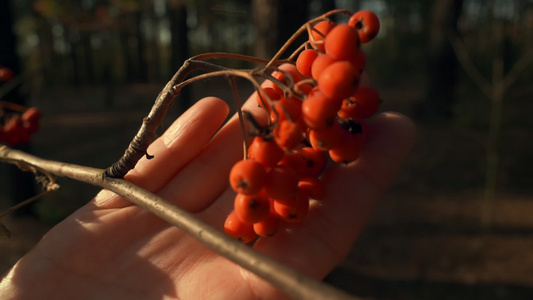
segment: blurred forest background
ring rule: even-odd
[[[0,83],[0,99],[41,108],[44,114],[41,129],[23,149],[45,158],[104,168],[120,157],[161,89],[187,57],[204,52],[231,52],[269,58],[307,20],[335,8],[373,10],[381,19],[381,32],[374,41],[363,46],[367,59],[367,71],[384,99],[383,109],[401,112],[413,118],[418,126],[417,144],[406,165],[376,210],[371,222],[347,259],[326,280],[358,295],[382,299],[533,299],[533,145],[531,133],[533,129],[533,0],[206,0],[202,1],[182,0],[1,0],[0,5],[0,66],[10,68],[15,74],[12,80]],[[0,272],[5,271],[52,226],[94,196],[98,189],[60,178],[61,190],[20,211],[5,222],[12,232],[12,239],[0,241]],[[21,172],[12,166],[0,165],[0,209],[5,208],[38,192],[32,176]],[[188,86],[177,99],[168,116],[167,125],[196,100],[204,96],[218,96],[232,104],[231,90],[223,79]],[[220,60],[223,64],[233,67],[251,67],[248,63]],[[239,85],[244,93],[253,90],[244,81]],[[338,16],[334,21],[343,22],[346,17]]]

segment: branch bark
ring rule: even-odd
[[[69,178],[109,190],[154,214],[190,235],[211,249],[261,277],[288,295],[296,299],[320,300],[327,299],[350,299],[355,300],[359,299],[331,286],[309,277],[237,241],[199,219],[187,211],[168,201],[146,190],[123,179],[102,176],[105,170],[43,159],[24,152],[6,147],[0,147],[0,161],[4,161],[43,170],[56,176]]]
[[[186,77],[192,72],[196,70],[215,71],[223,70],[224,68],[207,62],[199,61],[189,58],[166,85],[158,96],[147,117],[145,117],[139,130],[130,143],[124,154],[120,159],[105,170],[102,174],[104,177],[123,178],[129,170],[133,169],[139,160],[144,156],[151,157],[147,152],[148,147],[156,137],[156,131],[169,109],[175,97],[179,95],[181,88],[176,88],[177,84],[183,82]]]

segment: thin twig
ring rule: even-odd
[[[236,103],[236,108],[243,139],[243,159],[247,159],[248,157],[248,149],[247,136],[245,128],[244,120],[242,110],[242,104],[235,80],[235,76],[231,76],[227,79],[229,80],[233,95],[233,97]]]
[[[141,126],[126,150],[123,156],[116,162],[101,174],[105,177],[111,177],[120,178],[124,177],[129,170],[133,169],[139,160],[145,155],[149,158],[147,151],[148,147],[156,137],[156,131],[171,105],[175,97],[178,96],[181,89],[185,84],[181,84],[180,88],[176,88],[177,83],[183,82],[186,77],[192,72],[196,70],[213,71],[220,71],[222,67],[206,62],[188,59],[183,65],[175,74],[171,80],[166,85],[158,96],[147,117],[144,118]]]
[[[270,67],[274,65],[277,65],[279,60],[283,54],[296,40],[300,35],[307,31],[308,27],[308,24],[311,24],[328,17],[332,15],[339,14],[341,13],[351,15],[352,13],[351,11],[342,9],[337,9],[328,12],[322,15],[307,22],[300,27],[285,43],[278,51],[265,67],[265,69]]]
[[[331,286],[309,277],[275,260],[232,238],[196,217],[191,213],[164,199],[132,183],[120,178],[101,177],[103,170],[95,168],[42,159],[24,152],[3,146],[0,150],[0,161],[30,165],[51,173],[57,176],[69,178],[107,189],[143,208],[180,229],[219,254],[229,259],[259,276],[290,296],[296,299],[320,300],[327,299],[350,299],[355,300],[359,299]]]
[[[231,53],[221,52],[211,52],[213,53],[209,53],[199,54],[190,58],[192,60],[200,61],[209,59],[228,58],[245,61],[253,62],[258,63],[263,65],[268,64],[269,60],[259,58],[252,56]],[[277,66],[278,65],[289,62],[289,60],[280,60],[277,62]]]
[[[59,185],[55,185],[56,188],[50,189],[42,192],[34,196],[16,204],[12,206],[1,212],[0,213],[0,220],[6,216],[11,214],[22,207],[23,207],[30,204],[55,191],[59,188]]]

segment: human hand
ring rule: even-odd
[[[223,257],[216,254],[191,237],[153,215],[110,192],[103,191],[93,200],[52,229],[33,250],[23,257],[0,284],[0,295],[6,298],[103,299],[152,299],[169,298],[192,299],[280,299],[283,295],[268,283]],[[414,126],[406,117],[395,113],[382,113],[369,123],[371,135],[359,159],[347,165],[334,165],[324,173],[323,178],[326,185],[326,195],[322,201],[312,203],[306,219],[300,224],[287,224],[273,237],[259,239],[252,247],[315,278],[322,278],[344,259],[370,215],[373,207],[392,180],[412,146],[414,138]],[[233,207],[234,191],[229,187],[227,175],[233,164],[242,157],[242,136],[236,117],[218,131],[229,110],[225,102],[216,98],[206,98],[201,100],[176,121],[147,151],[157,158],[148,161],[144,159],[127,175],[127,179],[173,202],[221,230],[226,217]],[[253,98],[246,105],[246,109],[260,115]]]

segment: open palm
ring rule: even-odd
[[[108,191],[102,191],[96,198],[49,231],[37,246],[17,263],[0,284],[0,298],[19,299],[245,299],[280,299],[283,295],[268,283],[223,257],[213,252],[191,237],[153,215]],[[392,179],[412,146],[415,126],[405,117],[394,113],[382,113],[370,123],[371,136],[361,156],[356,162],[346,165],[336,165],[325,171],[326,195],[323,201],[312,201],[308,215],[303,223],[286,225],[273,237],[259,239],[252,247],[315,278],[322,278],[346,256],[368,218],[372,208]],[[224,220],[233,207],[234,192],[229,188],[227,174],[234,163],[242,157],[242,137],[237,119],[233,118],[219,130],[225,120],[229,110],[225,102],[216,98],[206,98],[201,100],[176,121],[147,151],[156,157],[149,161],[143,159],[125,178],[170,200],[221,230]],[[246,109],[261,115],[252,98],[246,105]]]

